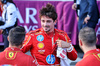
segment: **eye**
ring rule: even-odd
[[[46,21],[42,20],[40,21],[44,23]]]
[[[48,19],[47,23],[51,23],[53,21],[49,20]]]

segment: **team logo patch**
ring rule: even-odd
[[[44,39],[45,38],[41,35],[38,35],[37,38],[38,41],[43,41]]]
[[[54,64],[55,62],[55,56],[53,55],[48,55],[46,58],[46,62],[49,64]]]
[[[39,50],[37,51],[41,54],[44,54],[45,50]]]
[[[40,49],[44,48],[44,44],[42,43],[38,43],[38,48]]]
[[[100,53],[98,54],[97,54],[100,59]]]
[[[9,56],[11,59],[14,55],[14,53],[13,52],[9,52]]]

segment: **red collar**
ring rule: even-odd
[[[56,29],[54,29],[54,32],[51,32],[47,34],[43,29],[44,28],[39,29],[43,32],[42,33],[46,34],[47,36],[52,37],[55,35],[56,31]]]
[[[84,58],[89,55],[100,53],[100,49],[95,49],[91,50],[85,53],[83,57]]]
[[[9,47],[4,50],[5,51],[21,51],[20,48],[14,47]]]

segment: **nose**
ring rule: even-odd
[[[45,22],[44,25],[45,27],[47,24],[47,22]]]

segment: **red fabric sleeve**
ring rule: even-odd
[[[32,36],[30,34],[26,34],[25,39],[23,43],[23,45],[21,49],[21,51],[25,53],[26,52],[32,47]]]
[[[71,60],[76,60],[77,58],[77,53],[75,49],[74,48],[73,46],[73,50],[71,52],[67,52],[67,57]]]
[[[29,64],[27,65],[32,66],[37,66],[38,65],[35,60],[31,57],[29,57]]]
[[[67,52],[67,57],[71,60],[76,60],[77,58],[77,53],[74,47],[71,49],[74,49],[70,52]],[[66,37],[67,42],[71,44],[71,41],[67,34],[65,34],[65,39]]]

